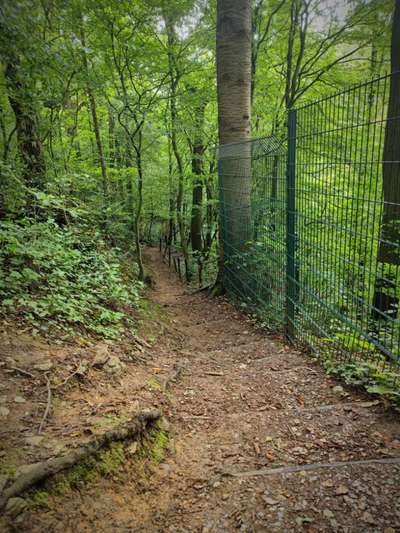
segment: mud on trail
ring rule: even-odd
[[[205,293],[190,294],[162,262],[156,249],[146,251],[146,260],[155,277],[155,287],[150,298],[162,306],[169,319],[169,331],[151,350],[151,357],[136,366],[128,364],[130,373],[153,375],[158,384],[171,377],[168,388],[155,387],[151,396],[146,396],[147,406],[160,406],[170,423],[172,439],[162,463],[151,467],[150,475],[140,476],[138,459],[129,460],[111,477],[98,479],[62,496],[50,496],[48,508],[34,511],[20,527],[22,531],[126,532],[333,531],[392,533],[400,530],[400,425],[396,414],[387,411],[370,397],[347,390],[327,375],[306,356],[255,329],[249,321],[223,299],[209,299]],[[144,402],[141,388],[130,391],[125,389],[125,403]],[[336,464],[329,469],[320,464]]]

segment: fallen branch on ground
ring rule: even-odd
[[[282,467],[270,468],[240,472],[224,472],[223,475],[235,477],[247,477],[264,476],[280,474],[287,474],[305,471],[324,469],[342,468],[352,466],[368,466],[376,464],[381,465],[400,464],[400,457],[393,458],[372,459],[348,461],[329,463],[317,463]]]
[[[45,373],[46,382],[47,390],[47,402],[45,410],[38,430],[38,434],[40,435],[42,431],[43,427],[45,423],[50,410],[51,404],[52,395],[51,390],[51,384],[47,373]]]
[[[139,345],[145,348],[151,349],[150,348],[152,347],[148,342],[141,338],[135,335],[132,335],[133,340]]]
[[[96,437],[87,443],[78,448],[58,457],[49,459],[46,461],[35,463],[25,468],[23,472],[14,479],[11,485],[5,488],[0,495],[0,509],[2,509],[10,498],[16,496],[41,481],[61,471],[71,467],[77,463],[95,454],[102,448],[110,444],[115,441],[119,441],[140,436],[146,431],[147,426],[159,419],[162,415],[161,411],[156,409],[143,412],[130,421],[118,427]]]
[[[174,370],[170,375],[168,375],[162,385],[162,390],[165,392],[168,388],[171,382],[174,382],[178,380],[183,371],[184,370],[182,366],[177,366]]]
[[[183,421],[184,420],[188,420],[192,419],[197,420],[210,420],[211,418],[210,416],[196,415],[189,415],[187,416],[182,416]]]
[[[34,378],[36,377],[32,374],[32,373],[20,368],[13,366],[6,370],[9,371],[13,371],[29,377]]]
[[[194,295],[199,293],[207,291],[211,291],[213,285],[209,284],[211,285],[208,285],[195,289],[188,294],[193,295]]]
[[[74,371],[69,375],[60,383],[52,387],[54,390],[57,389],[61,388],[63,386],[73,377],[77,374],[83,373],[82,372],[82,363],[80,360],[79,363],[76,367]]]

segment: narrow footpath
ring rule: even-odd
[[[152,297],[168,314],[173,334],[166,335],[153,347],[152,358],[143,364],[173,376],[168,388],[155,393],[153,404],[163,410],[171,426],[172,440],[164,460],[153,469],[152,475],[138,481],[139,476],[134,459],[125,464],[117,475],[101,479],[52,500],[49,509],[32,513],[29,526],[33,531],[94,532],[254,532],[323,531],[392,533],[400,530],[400,422],[397,414],[387,410],[372,397],[355,392],[327,375],[309,357],[256,329],[248,319],[223,299],[211,299],[204,293],[191,294],[161,260],[157,249],[148,249],[145,258],[156,279]],[[138,400],[132,391],[132,402]]]

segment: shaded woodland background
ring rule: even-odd
[[[217,117],[215,56],[216,2],[196,1],[29,1],[5,3],[1,8],[0,171],[1,309],[4,316],[16,316],[36,331],[70,337],[77,328],[112,337],[135,320],[132,315],[147,277],[141,253],[143,243],[156,243],[160,237],[181,256],[187,281],[212,285],[217,269],[218,242]],[[378,76],[390,70],[390,31],[393,1],[349,0],[338,3],[312,0],[259,0],[252,2],[251,91],[251,136],[271,135],[284,140],[287,126],[286,109]]]

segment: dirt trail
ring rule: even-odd
[[[158,392],[153,403],[161,406],[172,425],[173,448],[147,481],[138,483],[138,473],[132,460],[116,476],[87,485],[62,497],[53,498],[47,511],[36,512],[31,516],[28,531],[152,532],[307,531],[391,532],[400,530],[400,464],[360,464],[268,475],[266,469],[295,465],[376,459],[400,458],[400,425],[396,415],[385,412],[369,398],[342,389],[306,356],[255,330],[249,321],[223,300],[212,300],[202,293],[191,295],[161,261],[157,250],[147,250],[147,261],[155,274],[156,286],[152,296],[169,314],[175,342],[160,340],[148,365],[172,374],[179,366],[180,376],[167,393]]]

